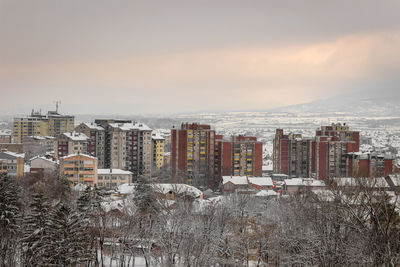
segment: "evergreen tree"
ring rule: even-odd
[[[17,252],[18,238],[20,227],[19,225],[21,216],[19,208],[17,204],[19,192],[18,187],[16,186],[14,181],[10,179],[7,175],[1,175],[0,178],[0,266],[16,266],[16,256]]]
[[[51,223],[49,215],[50,215],[50,207],[43,194],[39,193],[34,195],[33,196],[33,201],[31,205],[31,212],[23,219],[23,225],[22,250],[22,261],[24,266],[46,266],[49,262],[50,254],[48,256],[50,240],[50,229]]]
[[[153,188],[145,177],[140,176],[137,180],[137,184],[135,190],[134,198],[133,199],[134,203],[137,208],[137,212],[141,214],[156,214],[160,209],[159,204],[156,198]]]
[[[53,251],[50,261],[52,265],[61,266],[74,266],[80,263],[89,261],[91,259],[90,246],[90,239],[86,231],[86,224],[78,212],[74,212],[71,208],[62,203],[55,211],[51,213],[51,226],[50,243],[49,247],[51,247]]]
[[[103,239],[97,224],[99,218],[102,213],[100,207],[101,209],[102,194],[100,190],[95,186],[94,188],[87,187],[78,199],[77,202],[77,210],[81,221],[81,225],[85,230],[90,246],[91,253],[96,262],[97,266],[98,262],[97,254],[99,242],[102,243]],[[100,246],[100,250],[102,251],[102,246]]]

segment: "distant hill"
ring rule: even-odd
[[[359,99],[350,96],[348,97],[345,96],[341,97],[335,97],[327,99],[323,99],[304,104],[300,104],[282,107],[270,110],[268,111],[277,112],[302,113],[319,113],[326,114],[341,113],[354,115],[375,116],[373,115],[382,116],[400,116],[400,100],[398,96],[373,98],[363,98]]]

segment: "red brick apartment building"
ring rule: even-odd
[[[205,125],[194,123],[190,124],[182,122],[181,129],[171,129],[171,163],[172,179],[177,182],[181,182],[191,184],[198,186],[207,186],[214,181],[214,168],[215,156],[214,152],[215,146],[215,131],[211,129],[210,125]]]
[[[219,186],[221,182],[222,176],[231,176],[235,175],[250,176],[262,176],[262,142],[258,142],[256,137],[244,136],[234,136],[229,139],[224,139],[222,135],[218,135],[211,129],[210,125],[205,125],[194,123],[190,124],[186,123],[181,125],[181,129],[171,129],[171,168],[173,180],[191,184],[198,186],[205,186],[215,188]]]
[[[359,131],[350,131],[349,126],[339,123],[328,126],[323,126],[317,130],[314,138],[304,138],[299,134],[284,134],[282,129],[277,128],[273,144],[273,157],[274,173],[279,173],[286,174],[290,177],[310,177],[314,176],[319,179],[324,179],[336,177],[344,177],[348,174],[347,165],[347,154],[353,152],[359,152]]]
[[[349,177],[385,177],[391,174],[395,173],[395,169],[394,160],[392,156],[388,155],[383,155],[375,153],[368,153],[354,152],[346,155],[347,175]]]

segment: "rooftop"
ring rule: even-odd
[[[85,123],[87,122],[83,123],[84,125],[91,129],[100,130],[104,130],[104,128],[100,126],[95,123],[91,122],[93,123]]]
[[[288,186],[317,186],[321,187],[325,186],[325,183],[321,180],[319,180],[311,178],[293,178],[291,179],[284,179],[285,184]]]
[[[107,174],[115,174],[119,175],[124,174],[129,174],[129,175],[133,174],[132,172],[119,169],[98,169],[98,174],[104,175]]]
[[[80,156],[89,158],[93,159],[97,159],[98,158],[85,154],[82,153],[78,154],[72,154],[62,157],[62,159],[65,159],[77,156]]]
[[[134,130],[151,131],[152,129],[145,124],[141,123],[110,123],[109,125],[114,128],[118,128],[124,131]]]
[[[63,135],[70,139],[74,141],[85,141],[89,139],[85,134],[73,131],[74,132],[63,133]]]

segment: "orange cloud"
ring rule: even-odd
[[[400,61],[400,32],[387,32],[369,33],[346,36],[328,42],[279,47],[271,46],[246,47],[184,52],[159,55],[138,55],[134,53],[116,58],[106,58],[96,61],[67,62],[53,62],[19,66],[0,66],[4,77],[39,82],[78,84],[83,83],[90,88],[100,84],[115,88],[143,88],[149,96],[157,92],[167,96],[170,93],[182,98],[202,97],[211,104],[216,103],[228,92],[231,100],[225,104],[227,109],[233,104],[245,108],[251,106],[255,108],[265,108],[266,102],[285,105],[310,101],[337,93],[346,81],[361,80],[373,75],[378,75],[385,71],[398,68]],[[197,90],[202,90],[204,96],[198,96]]]

